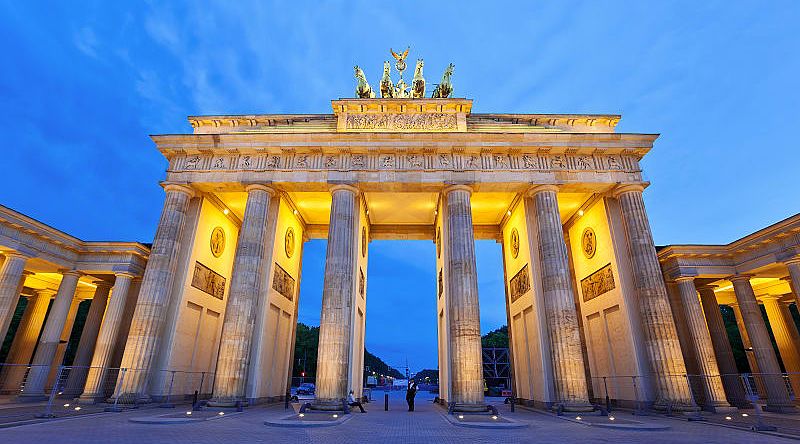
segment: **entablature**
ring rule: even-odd
[[[0,250],[10,250],[22,252],[36,260],[31,262],[33,268],[41,268],[37,271],[64,269],[75,269],[89,273],[93,272],[108,273],[123,271],[139,274],[143,273],[150,249],[138,242],[108,242],[104,241],[94,242],[81,240],[6,207],[0,206]]]
[[[662,248],[657,254],[666,278],[671,279],[681,276],[709,276],[722,277],[735,274],[752,273],[765,269],[774,274],[773,265],[800,256],[800,213],[726,245],[672,245]]]

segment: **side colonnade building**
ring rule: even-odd
[[[658,254],[670,295],[670,300],[688,372],[702,377],[694,378],[693,386],[701,404],[716,405],[726,401],[740,407],[747,406],[754,393],[765,399],[767,410],[795,412],[796,394],[800,393],[800,335],[793,311],[797,312],[800,284],[800,213],[726,245],[671,245],[660,248]],[[733,312],[746,358],[745,368],[737,366],[721,310]],[[751,375],[743,378],[740,373]]]
[[[436,281],[428,296],[437,299],[440,401],[460,410],[485,408],[475,246],[476,238],[501,242],[515,396],[525,404],[579,411],[606,397],[621,405],[690,410],[702,407],[725,412],[744,405],[723,373],[733,369],[720,356],[723,340],[707,305],[730,302],[730,279],[758,368],[766,373],[781,372],[764,343],[764,327],[753,314],[756,297],[772,303],[767,312],[786,320],[781,303],[790,298],[785,273],[754,259],[751,246],[706,247],[713,253],[694,253],[693,247],[672,246],[656,251],[642,197],[646,186],[639,164],[659,135],[615,132],[619,115],[507,114],[472,114],[472,100],[455,98],[415,99],[333,99],[332,114],[192,116],[193,133],[151,136],[168,163],[162,215],[151,247],[134,243],[95,243],[79,241],[9,210],[17,222],[1,225],[0,316],[4,334],[21,294],[40,307],[34,296],[56,297],[33,359],[25,355],[33,347],[12,347],[13,363],[51,365],[57,360],[56,342],[69,323],[70,305],[83,287],[106,305],[92,303],[86,325],[99,332],[81,339],[75,364],[87,362],[74,395],[89,403],[108,397],[109,380],[121,402],[147,402],[171,395],[190,396],[198,385],[175,384],[175,372],[201,372],[200,392],[220,406],[281,400],[287,394],[292,367],[304,241],[327,238],[314,408],[337,409],[350,390],[362,396],[369,243],[374,239],[426,239],[436,244]],[[764,377],[770,407],[790,408],[786,387]],[[771,258],[795,267],[788,244],[797,234],[779,236]],[[761,297],[759,277],[765,275],[779,282],[775,300]],[[28,374],[24,394],[41,395],[47,383]],[[33,328],[18,328],[14,343],[33,336]],[[33,284],[40,274],[53,277],[47,284]],[[25,326],[41,318],[24,312]],[[756,250],[772,243],[753,241]],[[115,373],[95,369],[119,368]]]
[[[108,396],[106,379],[116,377],[105,372],[89,371],[90,367],[99,368],[118,367],[135,307],[142,274],[150,251],[147,245],[134,242],[89,242],[80,240],[0,205],[0,252],[2,259],[0,266],[0,338],[4,338],[4,358],[0,365],[0,393],[16,396],[23,400],[39,400],[45,397],[56,380],[62,378],[73,397],[81,395],[85,384],[96,389],[98,396]],[[71,335],[80,338],[71,365],[83,369],[69,374],[59,373]],[[88,306],[81,331],[73,332],[76,316],[82,303]]]

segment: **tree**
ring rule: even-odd
[[[315,376],[317,368],[317,357],[319,341],[319,326],[309,326],[302,323],[297,324],[293,370],[292,375],[296,377],[300,377],[304,371],[306,377]],[[364,356],[364,365],[373,371],[396,379],[400,379],[404,378],[403,374],[396,369],[391,367],[378,357],[372,354],[365,349]]]
[[[501,327],[486,334],[482,336],[481,341],[483,348],[508,348],[509,346],[508,329],[505,325]]]

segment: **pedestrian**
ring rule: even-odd
[[[408,412],[414,412],[414,401],[417,390],[416,381],[410,381],[407,389],[406,398],[408,405]]]
[[[353,390],[350,390],[348,397],[348,405],[351,407],[357,407],[360,409],[361,413],[365,413],[365,409],[363,407],[362,403],[354,398],[354,394]]]

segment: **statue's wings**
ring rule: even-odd
[[[390,47],[390,51],[393,57],[398,61],[403,60],[407,57],[410,50],[410,47],[406,47],[408,48],[400,55],[395,52]]]

